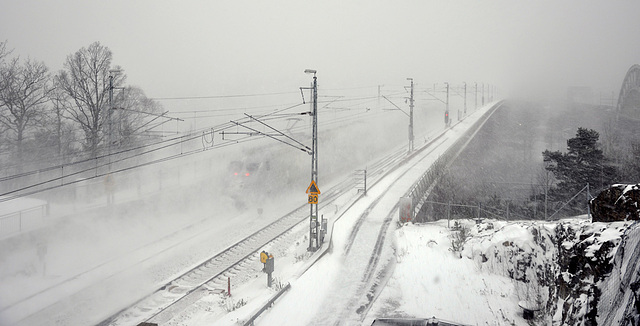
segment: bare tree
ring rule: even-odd
[[[167,118],[161,116],[161,108],[159,104],[151,99],[147,98],[143,90],[137,87],[126,87],[123,91],[121,96],[115,97],[117,116],[112,117],[117,126],[117,130],[114,130],[114,134],[118,137],[114,141],[123,146],[131,145],[137,142],[143,136],[149,136],[147,131],[153,126],[167,121]]]
[[[38,120],[43,117],[46,109],[45,104],[48,100],[50,77],[48,69],[44,63],[28,59],[21,65],[19,58],[15,58],[8,63],[0,68],[0,104],[3,108],[0,112],[0,122],[5,128],[11,132],[17,151],[18,162],[22,162],[23,156],[23,144],[28,128],[34,127]]]
[[[76,133],[74,129],[75,122],[65,114],[65,110],[72,106],[69,98],[64,92],[58,83],[58,79],[54,78],[51,92],[49,94],[49,99],[51,103],[51,108],[47,111],[46,122],[43,127],[39,136],[41,137],[40,143],[44,143],[48,148],[52,158],[57,164],[61,164],[65,162],[66,157],[74,152],[76,140]]]
[[[4,60],[12,51],[7,49],[7,42],[6,40],[2,42],[0,42],[0,70],[4,70],[5,68],[5,60]],[[1,123],[0,126],[0,136],[3,136],[6,129]],[[1,92],[4,88],[2,81],[0,79],[0,90]],[[5,110],[6,108],[5,109],[3,105],[0,101],[0,110]],[[4,147],[4,142],[2,142],[2,146]]]
[[[7,49],[7,41],[5,40],[6,41],[0,42],[0,66],[3,62],[5,57],[9,55],[12,51]]]
[[[550,213],[548,208],[550,204],[548,200],[549,191],[554,184],[555,180],[553,173],[552,173],[542,165],[538,171],[536,177],[537,186],[540,188],[534,193],[540,193],[543,195],[542,199],[543,201],[544,219],[547,219]]]
[[[56,77],[56,82],[73,105],[66,109],[72,119],[80,125],[85,135],[84,147],[91,152],[92,157],[97,157],[99,146],[104,140],[105,134],[103,127],[108,121],[110,109],[109,104],[109,92],[112,87],[118,87],[124,83],[125,75],[121,73],[110,76],[112,53],[109,49],[96,41],[84,49],[84,47],[73,54],[68,56],[64,64],[64,68]],[[120,70],[119,66],[113,68]]]

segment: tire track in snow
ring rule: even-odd
[[[435,150],[447,140],[447,137],[432,148],[430,148],[429,152],[425,154],[424,158],[414,163],[411,167],[407,169],[384,190],[365,210],[359,217],[356,222],[348,238],[347,244],[345,247],[345,257],[349,254],[356,237],[362,225],[371,212],[377,205],[380,201],[399,180],[405,175],[410,172],[411,168],[417,165],[425,159]],[[397,165],[386,173],[385,175],[381,176],[381,179],[388,174],[394,171],[413,157],[413,155],[405,158],[401,164]],[[440,139],[442,135],[440,135],[424,146],[423,149],[431,147],[436,141]],[[393,209],[397,209],[398,204],[396,204]]]

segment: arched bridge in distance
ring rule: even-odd
[[[633,119],[640,119],[640,65],[634,64],[628,71],[624,79],[618,98],[616,109],[616,115],[618,119],[630,118]]]

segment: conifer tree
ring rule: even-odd
[[[602,189],[612,182],[615,175],[615,168],[611,166],[605,157],[599,143],[599,133],[595,130],[579,127],[575,137],[567,140],[567,152],[563,153],[559,151],[552,152],[548,150],[543,152],[543,157],[546,164],[546,169],[553,173],[554,177],[559,181],[556,187],[550,190],[549,195],[552,200],[565,202],[570,199],[582,189],[588,183],[593,190]],[[568,206],[575,208],[581,207],[586,207],[582,201],[575,201]]]

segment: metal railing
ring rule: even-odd
[[[413,217],[418,213],[435,185],[438,178],[440,178],[448,166],[450,166],[455,159],[462,151],[495,110],[503,103],[499,101],[483,114],[483,116],[434,162],[430,168],[417,180],[404,197],[410,197],[412,200]]]
[[[44,219],[48,214],[48,203],[44,203],[37,206],[14,212],[6,214],[0,216],[0,238],[16,234],[39,227],[44,223]]]
[[[244,326],[252,326],[254,325],[254,321],[266,310],[271,307],[274,302],[282,295],[288,291],[291,288],[290,283],[286,283],[288,284],[284,287],[268,300],[266,304],[264,305],[249,318],[244,324]]]

